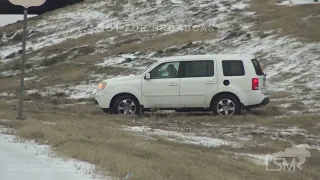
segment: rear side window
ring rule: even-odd
[[[252,61],[255,71],[257,75],[264,75],[264,73],[262,69],[261,65],[257,59],[253,59],[250,61]]]
[[[214,64],[212,60],[202,60],[200,61],[188,61],[184,62],[185,64],[184,72],[184,76],[182,77],[210,77],[214,76]]]
[[[245,74],[244,66],[242,61],[240,60],[223,60],[222,63],[223,68],[223,72],[224,76],[244,76]]]

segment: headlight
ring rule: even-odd
[[[107,83],[105,82],[100,82],[98,86],[98,91],[101,90],[102,90],[106,87]]]

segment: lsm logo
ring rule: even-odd
[[[301,171],[302,171],[302,166],[305,162],[307,157],[311,157],[311,155],[309,151],[308,151],[303,147],[294,147],[290,148],[286,148],[284,152],[282,151],[272,154],[272,159],[271,161],[267,159],[265,161],[265,167],[266,171],[296,171],[296,167],[297,168]]]

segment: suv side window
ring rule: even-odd
[[[173,78],[177,78],[179,70],[180,62],[166,62],[168,63],[163,63],[159,65],[152,70],[150,72],[150,78],[153,79],[158,79]]]
[[[224,76],[244,76],[245,74],[244,66],[242,61],[240,60],[223,60],[222,62],[223,72]]]
[[[183,70],[184,70],[183,76],[184,78],[193,77],[210,77],[214,76],[214,64],[212,60],[199,60],[197,61],[185,61]]]

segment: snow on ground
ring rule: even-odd
[[[144,53],[137,52],[135,53],[122,54],[117,56],[112,56],[104,58],[102,63],[95,64],[98,66],[105,67],[109,66],[110,67],[118,67],[131,68],[135,68],[138,70],[143,70],[145,69],[157,61],[157,58],[152,58],[152,57],[154,54],[154,52],[146,54]]]
[[[235,156],[243,156],[248,157],[255,163],[259,165],[264,165],[262,166],[266,165],[266,163],[271,161],[271,159],[272,161],[274,157],[270,155],[257,154],[241,153],[235,153]]]
[[[307,130],[296,126],[292,126],[284,128],[275,128],[267,127],[255,124],[235,125],[226,125],[210,123],[200,123],[205,127],[201,128],[193,128],[191,132],[196,134],[200,134],[201,136],[212,137],[225,138],[236,139],[239,143],[254,139],[254,137],[258,136],[262,136],[268,138],[278,140],[287,141],[291,142],[287,139],[293,138],[294,139],[297,137],[303,138],[305,142],[309,144],[311,147],[315,148],[320,147],[320,135],[310,134]],[[186,129],[183,128],[175,127],[174,129],[182,131]]]
[[[155,7],[151,6],[151,4],[147,2],[146,7],[142,9],[129,3],[125,5],[121,11],[117,11],[118,16],[111,15],[116,11],[111,8],[118,5],[105,1],[96,3],[76,5],[73,7],[79,9],[76,11],[63,11],[58,14],[46,17],[38,22],[35,26],[30,27],[30,29],[34,29],[36,32],[44,35],[27,43],[27,49],[31,48],[35,50],[56,44],[68,39],[75,39],[86,35],[103,32],[104,31],[120,31],[129,33],[141,31],[145,28],[153,30],[167,30],[170,32],[175,32],[179,30],[179,28],[189,27],[193,24],[197,26],[208,23],[213,24],[220,23],[220,27],[227,26],[227,23],[221,23],[228,17],[226,12],[230,12],[239,9],[245,8],[247,6],[243,2],[239,2],[235,0],[230,0],[232,5],[229,7],[222,5],[223,0],[218,0],[214,2],[208,2],[201,0],[197,0],[192,2],[180,4],[171,8],[172,4],[160,4]],[[199,5],[203,7],[208,5],[212,7],[216,6],[218,12],[222,12],[215,18],[209,19],[205,22],[200,22],[196,19],[191,18],[192,10],[188,9],[194,5]],[[21,43],[0,48],[0,59],[18,51],[21,47]],[[106,14],[100,11],[105,10],[111,7]],[[159,12],[154,14],[149,14],[152,12]],[[189,24],[194,21],[198,21],[191,24]],[[124,14],[127,18],[123,18]]]
[[[98,33],[103,31],[98,27],[92,27],[94,23],[100,22],[104,22],[105,26],[111,25],[111,26],[115,23],[113,18],[106,14],[93,10],[91,9],[106,5],[106,1],[101,3],[96,3],[88,5],[83,4],[78,6],[82,9],[77,11],[72,12],[68,11],[62,12],[57,15],[47,17],[42,20],[35,26],[28,29],[33,29],[44,35],[35,40],[27,42],[27,49],[31,48],[34,50],[38,50],[38,49],[56,44],[68,39],[74,39],[90,34]],[[0,59],[20,50],[21,48],[21,43],[13,45],[0,48]]]
[[[43,145],[39,145],[33,142],[16,142],[15,136],[11,135],[5,135],[0,133],[0,169],[1,179],[6,180],[34,179],[58,180],[95,180],[102,179],[111,180],[111,177],[104,177],[104,178],[94,175],[94,166],[88,163],[72,159],[66,159],[55,157],[49,146]]]
[[[26,90],[26,94],[40,93],[43,96],[62,96],[66,95],[68,99],[69,98],[72,99],[89,98],[95,94],[97,90],[97,84],[95,83],[89,83],[85,84],[81,84],[73,86],[59,85],[51,87],[46,87],[43,89],[39,90],[33,89],[35,90]]]
[[[153,136],[161,136],[166,138],[167,140],[172,141],[188,144],[198,145],[208,147],[217,147],[223,145],[232,146],[236,148],[242,146],[241,144],[224,140],[217,138],[198,136],[192,133],[181,133],[173,131],[168,131],[160,129],[153,129],[149,127],[143,126],[123,126],[123,129],[130,132],[134,132],[137,135],[139,135],[148,139],[152,139]],[[259,165],[264,165],[269,162],[275,158],[273,154],[277,152],[272,152],[272,154],[262,154],[240,153],[236,153],[228,151],[236,156],[244,156],[249,158],[255,163]],[[280,135],[287,136],[302,136],[306,138],[310,138],[313,136],[308,134],[306,130],[295,127],[290,127],[286,129],[274,129],[273,128],[274,132],[270,132],[270,134],[276,134],[283,133]],[[220,125],[203,124],[211,127],[215,127],[216,131],[222,131],[228,132],[232,131],[231,127],[233,128],[237,127],[248,128],[254,128],[254,125],[247,125],[243,126],[239,125],[231,125],[225,128],[219,127]],[[312,149],[320,151],[320,145],[299,144],[293,145],[293,147],[305,149]],[[254,133],[260,132],[268,134],[270,130],[269,128],[259,127],[258,130],[253,132]],[[245,134],[247,133],[245,129],[236,129]],[[240,134],[234,132],[234,137],[239,136],[243,136]],[[317,139],[320,137],[315,136],[313,138]],[[283,139],[281,138],[275,138],[278,139]],[[215,134],[218,135],[219,133]]]
[[[1,75],[5,77],[11,76],[15,76],[20,74],[20,70],[7,70],[9,71],[4,71],[0,72],[0,76]],[[45,69],[45,67],[41,66],[36,66],[30,69],[26,69],[25,72],[26,73],[27,73],[38,70]]]
[[[277,158],[278,157],[274,155],[282,152],[276,152],[273,154],[258,154],[240,153],[235,153],[236,156],[243,156],[248,157],[255,163],[259,165],[265,166],[266,165]],[[300,149],[299,152],[307,152],[310,150],[316,150],[320,151],[320,147],[318,146],[311,146],[307,144],[297,144],[299,145],[294,145],[290,148],[287,148],[284,152],[285,155],[287,152],[288,157],[292,157],[292,154],[289,153],[294,153],[294,150],[291,151],[291,148],[295,148],[295,150]]]
[[[154,129],[144,126],[132,126],[134,127],[127,126],[123,126],[123,130],[139,133],[143,135],[147,135],[147,136],[151,137],[155,135],[167,137],[166,138],[171,141],[175,141],[187,144],[199,145],[209,147],[215,147],[224,145],[233,146],[237,146],[238,144],[234,142],[231,142],[224,140],[216,138],[197,136],[195,134],[187,133],[181,133],[173,131],[168,131],[160,129]]]
[[[12,93],[0,93],[0,96],[8,97],[9,96],[14,96],[14,94]]]
[[[282,5],[296,5],[307,4],[311,4],[320,3],[320,1],[315,2],[317,1],[315,0],[283,0],[279,3],[277,4]]]

